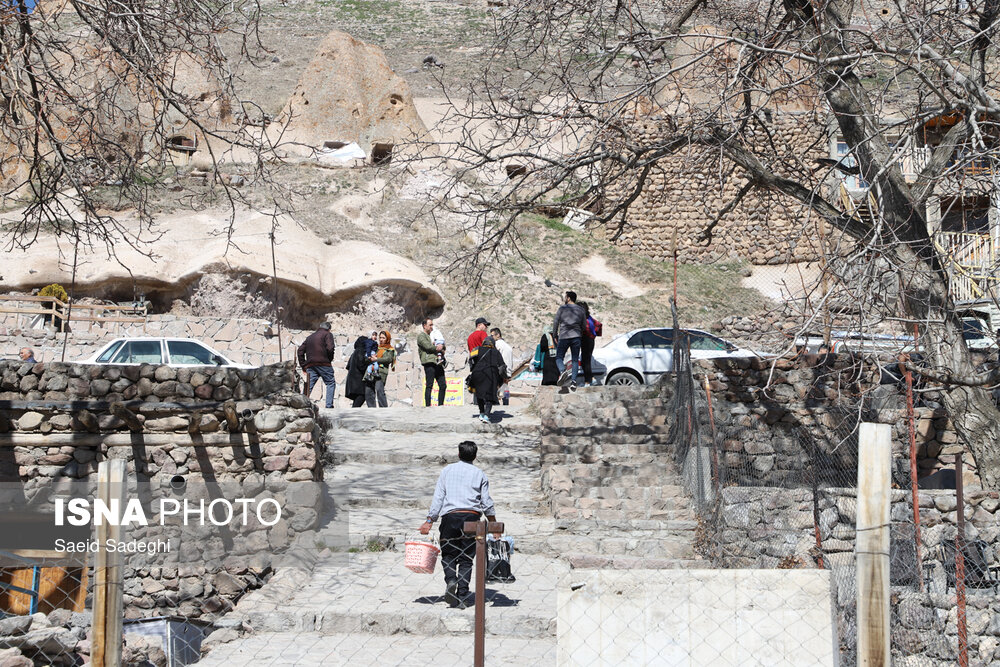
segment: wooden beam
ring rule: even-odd
[[[890,636],[889,631],[890,609],[890,562],[889,558],[891,481],[890,469],[891,453],[891,427],[887,424],[862,423],[860,427],[857,487],[856,536],[858,659],[858,667],[890,667]]]
[[[117,446],[130,447],[136,444],[135,435],[120,433],[96,434],[77,432],[54,432],[48,435],[36,433],[15,433],[0,434],[0,448],[9,447],[45,447],[68,446],[80,447]],[[248,446],[253,443],[247,433],[216,433],[202,434],[197,442],[193,442],[187,432],[152,433],[144,432],[139,435],[139,443],[148,446],[179,445],[200,447],[204,446],[213,447]]]
[[[227,429],[232,433],[240,432],[240,422],[239,415],[237,411],[235,401],[230,400],[223,403],[223,410],[225,417]]]
[[[143,429],[143,423],[139,420],[137,415],[127,408],[120,402],[113,402],[110,407],[110,412],[124,422],[131,432],[141,432]]]
[[[95,581],[91,657],[93,667],[116,667],[121,663],[123,612],[123,579],[122,554],[116,551],[99,548],[96,554],[95,565]],[[109,506],[115,498],[122,507],[125,503],[125,459],[112,459],[99,463],[97,496]],[[121,540],[121,526],[103,522],[95,527],[97,543],[103,546],[108,539],[117,541]]]

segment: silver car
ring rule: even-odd
[[[595,373],[601,372],[605,374],[604,384],[612,385],[633,385],[654,383],[659,377],[673,370],[674,329],[670,328],[643,328],[616,336],[606,345],[594,351]],[[763,357],[767,355],[740,348],[728,341],[703,331],[688,329],[691,356],[692,360],[731,357]]]
[[[210,366],[250,369],[254,367],[244,364],[236,363],[210,347],[194,339],[186,338],[131,337],[115,339],[106,345],[93,355],[76,363],[114,365],[146,364],[165,365],[179,367]]]

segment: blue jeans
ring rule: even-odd
[[[311,395],[313,387],[321,377],[326,386],[326,408],[332,408],[333,404],[336,385],[332,366],[312,366],[306,369],[308,374],[309,382],[307,395]]]
[[[581,347],[581,338],[576,337],[574,338],[563,338],[558,341],[556,352],[556,363],[560,376],[565,370],[564,357],[568,348],[571,352],[571,361],[572,365],[571,380],[575,384],[577,380]]]

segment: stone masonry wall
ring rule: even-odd
[[[846,355],[804,355],[798,359],[778,359],[772,372],[770,359],[724,359],[698,363],[699,372],[707,372],[715,400],[715,417],[722,449],[720,453],[720,477],[742,485],[777,486],[801,486],[808,483],[805,475],[809,452],[815,447],[821,485],[846,486],[853,481],[856,469],[856,436],[849,435],[859,418],[891,424],[895,472],[907,480],[909,443],[905,395],[894,385],[879,385],[880,367],[878,361]],[[932,394],[924,394],[914,409],[919,477],[926,476],[942,468],[953,468],[954,455],[963,449],[944,409],[934,402]],[[967,484],[979,484],[974,461],[968,452],[964,458]]]
[[[752,191],[715,227],[710,243],[699,239],[708,224],[736,195],[747,182],[746,174],[725,160],[720,164],[717,151],[694,149],[661,159],[649,175],[646,185],[631,206],[625,220],[625,227],[616,243],[643,255],[662,260],[671,259],[674,237],[681,262],[705,262],[737,257],[755,264],[782,264],[788,262],[814,261],[820,256],[814,234],[800,235],[809,215],[802,205],[782,195]],[[752,148],[756,141],[769,147],[758,156],[779,173],[813,183],[816,158],[830,157],[824,120],[814,113],[775,113],[765,132],[758,128],[749,128],[746,144]],[[644,145],[654,145],[660,132],[656,124],[652,122],[635,127],[636,141]],[[618,201],[626,197],[635,180],[622,177],[609,188],[608,201]],[[613,220],[605,227],[609,237],[617,230],[618,220]],[[813,227],[817,224],[814,219],[807,223]]]
[[[68,336],[65,359],[74,361],[90,357],[110,341],[120,336],[188,337],[201,340],[236,362],[252,365],[279,363],[277,337],[264,320],[185,317],[170,315],[152,315],[145,325],[130,325],[102,327],[95,325],[89,329],[82,325]],[[424,374],[416,352],[416,336],[394,334],[397,356],[396,369],[389,374],[386,391],[390,405],[423,405]],[[4,337],[6,348],[0,351],[0,356],[14,358],[21,347],[32,347],[39,361],[53,361],[63,357],[63,335],[49,328],[28,329],[26,319],[0,315],[0,337]],[[351,404],[343,398],[347,362],[352,352],[354,340],[363,333],[347,334],[335,332],[336,356],[333,366],[337,383],[337,399],[334,407],[347,407]],[[448,376],[463,379],[468,375],[465,336],[444,331],[449,338]],[[282,328],[281,361],[295,361],[297,348],[312,331]],[[515,361],[534,353],[534,343],[519,349],[515,342]],[[523,392],[529,389],[529,384],[513,381],[511,390]],[[324,397],[321,385],[314,388],[311,397],[318,401]],[[465,402],[470,405],[471,395],[465,393]]]
[[[190,484],[210,483],[244,498],[274,497],[282,507],[282,520],[270,528],[254,522],[236,542],[231,555],[245,554],[244,561],[222,566],[226,554],[188,538],[184,563],[178,566],[126,566],[124,599],[127,618],[174,614],[190,617],[211,616],[229,610],[245,592],[260,585],[273,569],[270,557],[317,527],[323,505],[320,430],[314,405],[296,389],[296,373],[290,363],[248,370],[175,368],[163,366],[95,366],[79,364],[0,362],[0,482],[21,485],[25,490],[45,488],[59,480],[96,481],[98,461],[125,458],[128,478],[160,489],[179,478]],[[136,416],[131,428],[111,410],[118,401]],[[246,411],[232,431],[226,417],[226,402],[239,413]],[[248,565],[256,553],[263,557]],[[189,549],[202,549],[199,556]],[[212,561],[220,565],[198,565]]]

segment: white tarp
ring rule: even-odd
[[[334,149],[330,148],[323,148],[318,153],[317,158],[321,163],[330,165],[351,166],[355,164],[355,160],[359,160],[363,163],[367,157],[365,152],[356,142],[350,142],[339,148]]]

